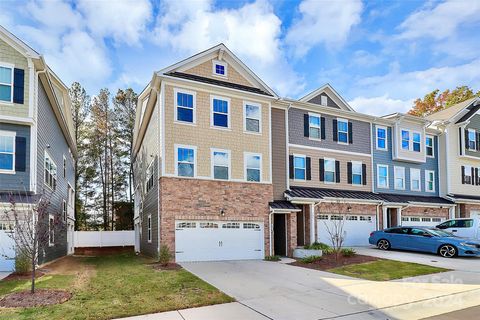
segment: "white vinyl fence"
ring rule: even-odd
[[[76,248],[91,247],[104,247],[127,246],[135,246],[135,231],[131,230],[127,231],[74,231],[74,243]]]

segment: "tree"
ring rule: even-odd
[[[459,86],[451,91],[448,89],[440,93],[439,89],[434,90],[431,92],[425,95],[423,99],[418,98],[414,101],[414,105],[408,113],[416,116],[425,117],[434,113],[445,109],[451,106],[464,101],[470,99],[474,97],[480,97],[480,90],[475,94],[470,87],[466,86]]]
[[[325,225],[330,241],[330,243],[337,262],[341,254],[344,243],[346,236],[346,232],[344,228],[345,221],[347,217],[344,209],[346,209],[344,203],[337,201],[335,206],[338,210],[337,213],[330,216],[330,220],[324,220]]]

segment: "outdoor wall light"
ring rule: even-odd
[[[348,212],[351,212],[351,208],[352,210],[351,206],[348,206],[347,209]]]
[[[224,209],[221,209],[220,214],[222,217],[225,216],[225,212]]]

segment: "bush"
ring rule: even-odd
[[[350,248],[345,248],[341,249],[341,252],[342,256],[347,257],[351,257],[355,255],[356,253],[354,249]]]
[[[21,252],[18,252],[15,259],[15,272],[19,274],[23,274],[27,273],[31,271],[31,262],[25,254]]]
[[[271,256],[265,256],[264,260],[267,261],[279,261],[282,259],[279,256],[275,255]]]
[[[172,255],[168,246],[166,245],[161,245],[160,250],[159,257],[159,261],[160,265],[165,266],[167,266],[170,262],[172,258]]]
[[[312,244],[304,246],[304,249],[311,250],[322,250],[323,254],[329,254],[333,253],[333,249],[329,246],[327,244],[316,242],[312,243]]]
[[[311,256],[307,257],[300,259],[301,262],[307,264],[313,263],[318,261],[322,260],[322,257],[320,256]]]

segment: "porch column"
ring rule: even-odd
[[[388,225],[388,223],[387,218],[388,220],[387,212],[388,208],[384,206],[382,206],[383,216],[383,218],[382,225],[380,229],[385,229]]]
[[[397,226],[402,226],[402,209],[401,207],[397,209]]]
[[[449,219],[454,219],[455,217],[455,211],[456,207],[454,206],[453,206],[449,208]]]
[[[314,208],[314,204],[309,204],[309,208],[310,224],[310,242],[311,244],[315,242],[316,241],[315,236],[315,217]]]

